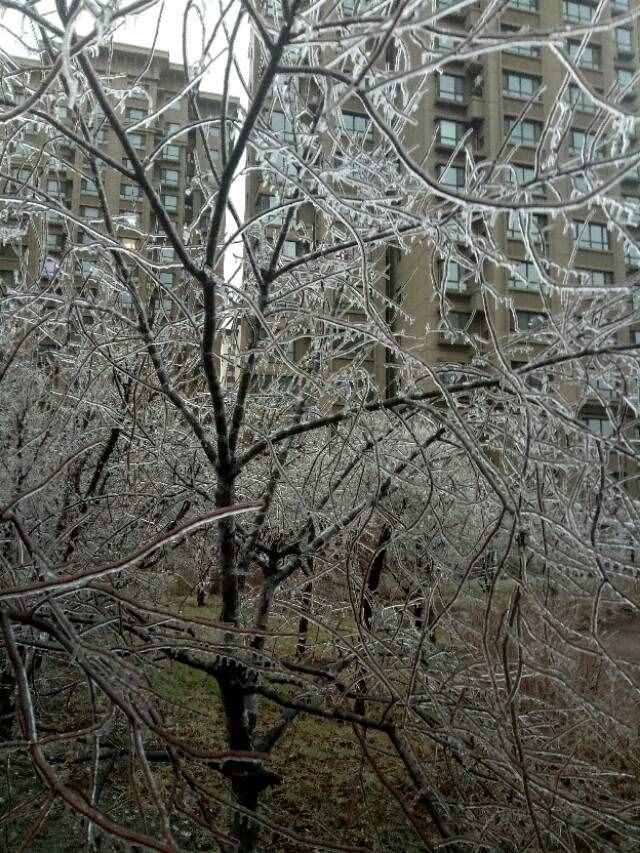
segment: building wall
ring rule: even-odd
[[[527,101],[507,95],[503,83],[503,72],[514,71],[538,77],[544,89],[540,103],[531,105],[526,117],[542,125],[554,108],[566,71],[556,56],[547,48],[542,48],[536,58],[505,51],[494,52],[477,60],[452,64],[447,70],[460,76],[464,83],[464,96],[458,104],[439,96],[437,75],[433,75],[428,89],[423,95],[415,126],[410,129],[407,141],[419,163],[424,157],[426,168],[435,176],[439,164],[448,162],[454,148],[437,144],[430,150],[441,118],[461,121],[471,132],[471,147],[478,160],[508,159],[500,151],[505,139],[504,124],[507,117],[518,118]],[[415,327],[405,331],[405,344],[429,363],[467,361],[473,352],[471,346],[456,346],[454,341],[445,342],[438,331],[442,313],[432,272],[433,246],[425,240],[400,257],[396,270],[399,286],[403,286],[404,306],[415,318]],[[608,251],[574,250],[574,244],[561,217],[548,220],[547,236],[549,261],[567,269],[601,270],[608,273],[612,282],[621,282],[636,274],[637,263],[626,263],[622,242],[613,239]],[[447,287],[446,294],[451,310],[468,313],[472,331],[485,329],[488,314],[500,336],[508,336],[512,323],[512,313],[506,300],[481,299],[478,286],[471,278],[461,293]],[[624,54],[617,49],[613,34],[603,33],[592,36],[587,44],[597,46],[601,57],[599,70],[581,69],[587,81],[605,93],[615,84],[617,69],[638,70],[638,27],[625,23],[631,34],[633,50]],[[560,29],[573,22],[564,17],[564,4],[553,0],[538,0],[528,11],[526,2],[509,6],[499,20],[502,26],[535,30]],[[559,309],[559,296],[553,293],[544,302],[538,288],[529,290],[509,284],[506,269],[485,264],[484,274],[502,298],[507,296],[516,311],[538,312]],[[507,238],[506,215],[499,215],[492,231],[498,246],[510,260],[525,260],[527,256],[523,242]],[[467,6],[461,13],[448,15],[442,22],[450,29],[465,33],[477,22],[479,9]],[[512,154],[511,163],[534,167],[534,147],[521,146]],[[585,131],[593,124],[594,112],[574,111],[570,127]],[[638,180],[621,183],[617,193],[638,199]],[[625,11],[613,2],[608,4],[603,21]],[[636,96],[622,101],[626,109],[637,109]],[[563,144],[563,160],[571,156],[568,137]],[[605,223],[604,216],[591,212],[592,222]],[[463,153],[453,159],[454,164],[465,166]],[[573,214],[576,220],[587,218],[587,210]]]
[[[204,203],[203,193],[191,182],[198,173],[205,174],[212,191],[214,186],[209,163],[198,135],[193,131],[170,137],[194,118],[187,97],[182,97],[159,117],[142,126],[129,136],[141,159],[159,149],[148,174],[178,232],[197,220]],[[168,53],[159,51],[150,59],[148,50],[116,43],[109,53],[102,51],[93,64],[111,89],[119,90],[134,84],[141,90],[139,96],[129,97],[123,102],[125,125],[131,126],[176,96],[184,87],[184,72],[181,65],[170,63]],[[74,217],[90,221],[99,205],[86,155],[74,146],[55,147],[59,161],[39,157],[44,137],[37,132],[24,139],[21,152],[12,158],[14,177],[22,169],[32,185],[49,192]],[[165,242],[148,200],[127,195],[135,191],[135,186],[113,168],[107,166],[100,171],[112,216],[120,217],[120,232],[126,245],[147,250],[153,258],[152,248]],[[46,239],[43,228],[26,230],[27,217],[23,218],[25,231],[21,246],[0,246],[0,275],[9,283],[11,270],[16,270],[28,249],[31,275],[37,276],[47,257],[60,257],[65,249],[67,232],[73,225],[50,213],[47,217]],[[103,118],[84,110],[98,146],[114,160],[125,161],[122,147],[114,132]],[[203,118],[220,116],[221,96],[212,93],[198,92],[198,105]],[[213,168],[221,168],[219,123],[208,127],[207,138]],[[28,87],[38,85],[40,68],[29,60],[18,60],[25,71],[21,78]],[[74,122],[61,97],[61,106],[53,109],[59,119]],[[0,181],[0,191],[24,193],[14,181]],[[206,229],[206,221],[199,220],[198,230],[192,236],[191,244],[197,243]],[[228,103],[228,117],[235,119],[238,103],[233,97]],[[177,283],[176,274],[167,271],[163,275],[165,285]],[[11,125],[4,125],[5,140],[12,133]],[[77,230],[74,241],[81,239]],[[90,264],[90,253],[84,263]]]

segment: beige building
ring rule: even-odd
[[[199,135],[187,127],[195,118],[187,96],[178,96],[185,86],[183,65],[170,62],[169,54],[116,43],[109,51],[103,49],[93,62],[124,125],[132,129],[127,134],[140,159],[146,162],[152,183],[179,235],[189,231],[189,243],[197,255],[207,229],[208,216],[201,216],[206,196],[216,188],[211,170],[221,168],[220,131],[221,96],[198,90],[197,101],[202,119],[215,119],[206,127],[207,155]],[[43,200],[49,210],[33,224],[33,208],[14,206],[5,225],[15,225],[16,236],[0,245],[0,276],[6,286],[10,286],[18,269],[28,269],[30,278],[47,277],[65,257],[72,265],[79,282],[87,284],[96,273],[97,254],[91,252],[91,243],[100,243],[73,222],[77,218],[101,233],[105,226],[87,154],[58,135],[45,137],[36,123],[29,125],[28,133],[12,144],[18,122],[0,125],[0,144],[10,146],[3,149],[0,195],[27,201]],[[108,165],[100,170],[109,209],[124,247],[134,249],[154,263],[170,266],[175,257],[145,195],[140,196],[136,184]],[[0,98],[20,104],[40,81],[42,71],[37,62],[17,58],[13,67],[5,63],[0,78]],[[119,139],[100,111],[90,109],[88,100],[80,98],[79,109],[90,130],[92,142],[117,162],[128,165]],[[80,135],[77,113],[67,110],[65,96],[61,92],[36,106],[51,113]],[[166,289],[180,285],[180,271],[176,268],[155,271],[156,278]],[[233,135],[238,103],[233,97],[228,104],[228,137]],[[131,295],[124,291],[119,294],[121,308],[131,304]],[[146,118],[168,103],[169,107],[156,118]],[[76,247],[70,259],[68,248]],[[87,247],[77,252],[78,243]],[[124,94],[133,87],[131,97]]]
[[[454,229],[437,246],[424,238],[401,252],[392,245],[377,258],[379,305],[405,348],[430,365],[465,365],[477,349],[491,353],[487,332],[489,322],[500,339],[510,344],[513,366],[527,359],[537,350],[533,333],[548,314],[562,310],[558,288],[592,284],[598,288],[629,280],[640,267],[638,252],[624,240],[624,231],[608,228],[601,210],[572,210],[567,223],[560,217],[536,216],[528,227],[528,237],[541,261],[533,264],[518,217],[498,215],[489,233],[480,231],[495,260],[479,271],[476,261],[455,238]],[[404,141],[414,160],[452,191],[473,195],[474,181],[492,183],[505,200],[548,201],[556,189],[565,199],[586,189],[586,177],[579,164],[598,159],[599,132],[606,127],[601,110],[574,83],[564,86],[567,71],[549,47],[522,45],[447,64],[442,74],[432,73],[422,91],[414,125],[407,125]],[[600,21],[624,21],[612,30],[592,34],[586,44],[567,38],[564,48],[593,90],[631,112],[637,110],[638,22],[627,19],[636,0],[610,0]],[[542,31],[584,26],[594,19],[598,3],[582,0],[514,0],[494,20],[489,31],[498,39],[513,32]],[[292,193],[275,190],[272,169],[268,181],[258,167],[247,182],[247,211],[256,213],[281,204]],[[354,100],[340,116],[324,115],[325,119],[351,138],[359,137],[364,149],[376,147],[373,132],[363,108]],[[475,3],[440,18],[443,28],[464,38],[478,21],[485,4]],[[371,349],[369,368],[386,394],[394,391],[394,372],[387,352],[379,346]],[[265,120],[277,138],[291,142],[295,129],[280,105],[274,104]],[[302,214],[308,238],[301,244],[293,231],[282,250],[292,257],[315,245],[308,237],[319,234],[311,214]],[[560,138],[544,132],[546,118],[557,114],[560,91],[569,117]],[[535,172],[536,149],[557,155],[554,168],[566,171],[564,177]],[[618,197],[640,202],[640,178],[634,171],[614,190]],[[422,52],[452,50],[461,39],[423,35]],[[383,294],[414,319],[410,325],[383,306]],[[481,274],[495,292],[483,300],[479,283]],[[260,69],[260,51],[254,43],[252,58],[255,80]],[[329,155],[339,159],[340,153],[332,133]],[[492,173],[485,166],[475,173],[470,164],[494,163]],[[282,220],[282,214],[270,217],[274,233]],[[300,341],[290,351],[298,357],[306,345]],[[345,15],[353,13],[353,2],[342,2]],[[437,6],[448,10],[456,0],[442,0]],[[608,429],[603,418],[593,429]],[[546,288],[542,272],[556,287]],[[640,342],[640,327],[630,333]],[[634,235],[633,222],[626,233]],[[416,45],[416,63],[421,59]]]
[[[574,178],[553,179],[553,170],[567,170],[604,155],[597,148],[597,135],[604,124],[597,105],[570,82],[562,97],[573,109],[559,143],[548,131],[542,143],[545,120],[558,109],[558,97],[566,77],[566,69],[548,47],[522,46],[493,53],[472,62],[450,64],[425,96],[410,143],[415,149],[415,160],[426,157],[432,173],[452,189],[463,192],[474,176],[466,171],[463,150],[454,155],[458,143],[466,134],[476,159],[502,164],[490,180],[514,187],[523,201],[552,201],[551,185],[565,198],[586,188],[579,170]],[[528,233],[542,261],[541,267],[555,285],[568,286],[590,278],[597,287],[627,280],[640,266],[637,253],[607,227],[604,215],[585,210],[572,212],[569,230],[561,217],[537,216]],[[439,282],[432,276],[432,247],[425,244],[399,259],[395,273],[404,291],[404,306],[417,320],[416,327],[439,328],[439,300],[424,299],[425,277],[427,289],[442,284],[452,309],[447,321],[452,328],[482,331],[487,322],[471,259],[469,266],[442,260],[434,266]],[[511,298],[520,331],[534,329],[546,310],[560,308],[556,293],[544,298],[540,285],[545,283],[527,251],[518,218],[500,214],[490,236],[504,264],[485,264],[484,275],[492,282],[498,295]],[[574,59],[588,84],[598,93],[632,111],[637,108],[633,76],[638,68],[638,27],[628,22],[611,32],[593,34],[580,54],[580,40],[566,42],[566,53]],[[587,0],[513,0],[499,18],[500,33],[555,30],[590,23],[598,5]],[[417,344],[428,361],[467,361],[471,342],[462,335],[431,335]],[[505,300],[491,299],[491,320],[499,337],[515,331],[513,313]],[[472,6],[443,19],[451,30],[469,31],[478,20],[479,9]],[[556,145],[558,158],[548,173],[534,171],[536,149],[551,153]],[[617,188],[620,195],[638,201],[638,175],[634,172]],[[629,12],[632,0],[611,0],[601,21]]]

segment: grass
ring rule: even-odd
[[[382,786],[363,760],[358,738],[350,725],[332,723],[307,715],[298,715],[272,753],[268,767],[283,776],[283,785],[272,787],[263,797],[261,803],[263,817],[299,836],[323,838],[332,842],[392,853],[422,849],[398,804]],[[177,734],[204,747],[223,750],[225,742],[216,682],[208,676],[178,664],[171,664],[158,678],[154,686],[161,691],[173,708]],[[286,853],[310,848],[266,833],[262,841],[265,850]],[[263,700],[259,705],[258,728],[267,729],[280,718],[280,709]],[[183,615],[217,619],[217,602],[209,602],[209,606],[200,608],[185,604],[180,608]],[[278,653],[288,655],[294,651],[295,638],[278,639]],[[321,630],[314,634],[314,647],[329,640],[331,635]],[[384,737],[374,737],[378,749],[384,745]],[[221,795],[225,789],[218,785]]]
[[[350,845],[381,853],[416,853],[424,848],[394,797],[385,789],[362,756],[360,742],[350,725],[333,723],[302,714],[291,725],[269,758],[268,767],[282,776],[283,784],[266,791],[261,800],[262,817],[268,822],[302,838],[326,840],[335,844]],[[151,680],[149,701],[162,708],[167,727],[175,736],[203,749],[222,750],[227,746],[217,681],[207,675],[174,662],[158,665]],[[612,757],[612,736],[603,731],[602,736],[566,744],[567,751],[621,774],[615,785],[629,799],[640,785],[640,766],[637,760],[637,737],[619,738],[613,745],[617,754]],[[13,771],[11,795],[0,779],[2,803],[27,803],[0,836],[0,851],[18,851],[25,833],[45,805],[44,788],[32,776]],[[121,762],[103,806],[136,828],[152,833],[157,825],[149,807],[140,813],[134,792],[141,781],[140,770]],[[62,853],[82,849],[82,825],[56,801],[43,831],[25,848],[32,853]],[[396,759],[387,750],[385,736],[369,734],[368,743],[378,762],[410,807],[412,792]],[[193,773],[221,802],[212,810],[222,831],[227,828],[229,792],[223,777],[195,763]],[[482,611],[482,591],[473,589],[471,595],[462,596],[454,606],[455,620],[470,627]],[[208,607],[201,608],[174,593],[164,606],[185,615],[218,620],[218,602],[210,601]],[[260,849],[281,853],[323,849],[320,845],[307,846],[264,829]],[[434,773],[445,796],[464,796],[460,790],[450,790],[456,779],[448,775],[441,756],[423,754],[420,759]],[[320,665],[328,650],[332,652],[332,636],[329,630],[313,628],[309,640],[309,661]],[[279,719],[280,709],[264,700],[259,704],[259,733]],[[281,637],[268,643],[278,656],[294,657],[295,637]],[[495,611],[507,606],[514,584],[506,579],[496,589]],[[465,639],[456,629],[450,636],[444,628],[439,629],[439,641],[456,649]],[[184,849],[212,851],[199,830],[192,835]],[[167,794],[172,790],[170,769],[156,766],[157,779]],[[353,629],[346,611],[333,626],[340,631]],[[604,694],[610,689],[602,678],[597,692],[588,687],[587,695]],[[86,791],[88,781],[77,771],[74,783]],[[124,726],[112,736],[128,746]],[[204,638],[213,636],[211,629],[200,627],[195,631]],[[102,851],[123,849],[106,843]],[[538,698],[553,703],[549,692]],[[426,826],[426,816],[420,812],[419,821]]]

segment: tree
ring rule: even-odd
[[[591,20],[562,30],[504,31],[499,25],[505,3],[489,3],[465,34],[429,4],[233,4],[220,10],[184,3],[182,90],[189,118],[142,155],[134,135],[165,119],[171,104],[154,103],[127,127],[122,109],[145,93],[145,74],[114,80],[109,50],[120,23],[141,12],[163,14],[157,0],[115,5],[58,0],[51,16],[34,4],[4,1],[31,56],[28,66],[3,57],[2,242],[19,248],[3,296],[2,591],[3,670],[0,685],[0,736],[12,795],[7,845],[28,850],[64,826],[92,849],[352,849],[352,837],[336,838],[312,819],[292,830],[278,810],[278,789],[291,790],[309,768],[279,762],[279,751],[307,719],[347,731],[405,834],[398,849],[501,850],[625,850],[637,846],[637,618],[637,367],[635,280],[609,282],[576,269],[575,251],[593,241],[622,240],[634,256],[638,203],[617,191],[640,162],[624,88],[601,94],[579,68],[585,50],[615,27],[601,3]],[[535,168],[521,174],[512,159],[538,95],[533,91],[495,158],[483,159],[469,130],[453,141],[464,171],[433,174],[409,144],[420,99],[450,68],[511,50],[544,50],[566,69],[560,99],[544,120],[534,122]],[[193,149],[192,220],[179,229],[153,170],[161,151],[183,135]],[[216,32],[226,36],[221,111],[205,116],[198,84],[217,53]],[[244,108],[236,112],[228,95],[246,27],[251,31],[255,72]],[[422,282],[431,280],[443,327],[413,328],[410,296]],[[476,288],[477,316],[461,324],[445,282],[453,267]],[[104,188],[108,169],[120,173],[125,200],[144,197],[150,228],[135,226]],[[474,356],[465,364],[430,362],[423,344],[431,334],[467,344]],[[497,270],[538,291],[540,318],[516,312],[514,297],[498,286]],[[53,170],[95,191],[95,210],[73,211]],[[200,727],[184,725],[190,698],[180,692],[186,673],[206,685]],[[575,228],[575,250],[561,262],[544,254],[550,228]],[[571,122],[584,99],[594,102],[592,126],[579,137]],[[506,227],[520,237],[525,260],[513,261],[498,234]],[[232,189],[242,175],[250,203],[244,217],[232,201]],[[495,305],[509,302],[514,330],[499,327]],[[95,20],[87,36],[74,34],[81,11]],[[192,602],[207,589],[207,609],[185,607],[184,590]],[[243,254],[235,269],[224,260],[238,243]],[[633,25],[635,8],[614,21]],[[367,815],[364,793],[353,808]],[[351,772],[337,753],[336,772]]]

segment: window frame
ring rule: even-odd
[[[460,75],[444,72],[437,77],[437,96],[439,100],[449,103],[466,104],[466,84],[465,77]],[[451,89],[443,89],[443,81],[450,80],[454,82]]]
[[[567,52],[570,59],[580,68],[588,70],[598,71],[602,70],[602,49],[600,45],[594,44],[588,44],[584,46],[580,60],[577,60],[576,57],[581,48],[581,42],[567,40]],[[586,59],[590,56],[589,60]]]
[[[513,273],[511,269],[508,270],[507,281],[510,290],[530,292],[539,292],[543,282],[533,261],[526,259],[514,259],[511,263],[523,277],[518,279]],[[531,270],[534,272],[534,276],[529,275]],[[524,266],[524,274],[521,272]]]
[[[142,108],[138,107],[127,107],[126,112],[126,117],[128,122],[134,123],[138,123],[145,120],[149,114]]]
[[[617,56],[626,55],[632,55],[635,53],[633,41],[633,29],[626,27],[616,27],[614,39]],[[621,44],[620,37],[621,33],[626,33],[628,37],[628,44]]]
[[[437,136],[438,142],[442,147],[455,148],[468,131],[468,125],[462,120],[458,120],[446,117],[438,117],[436,120]],[[443,124],[453,125],[456,131],[454,137],[443,137],[442,130]]]
[[[361,140],[366,144],[373,144],[373,126],[370,119],[364,114],[350,111],[342,111],[340,124],[342,129],[350,138]],[[365,125],[361,130],[355,126],[358,120]],[[353,120],[353,127],[348,127],[345,119]]]
[[[536,96],[539,91],[541,83],[541,77],[524,72],[507,69],[503,69],[502,74],[502,87],[504,96],[521,100],[535,100]],[[525,80],[531,83],[531,91],[527,92],[523,92],[523,84]],[[509,82],[512,80],[518,80],[518,86],[517,90],[509,88]]]
[[[517,144],[522,147],[530,147],[535,148],[539,142],[542,134],[543,123],[533,119],[522,119],[505,114],[503,124],[503,131],[505,139],[508,139],[510,143]],[[531,127],[533,131],[532,137],[526,136],[522,132],[525,127]]]
[[[143,150],[146,148],[145,137],[144,133],[137,132],[132,133],[128,133],[127,136],[128,139],[133,148],[137,150]]]
[[[449,164],[439,163],[437,169],[438,179],[438,183],[445,187],[458,190],[463,190],[465,186],[465,167],[455,164]],[[455,173],[456,178],[455,182],[443,181],[443,176],[451,172]]]
[[[576,24],[588,24],[592,23],[594,14],[594,8],[591,4],[582,2],[579,0],[563,0],[562,7],[562,16],[564,20]],[[579,10],[577,14],[570,14],[571,9]]]
[[[596,222],[591,222],[573,221],[574,240],[578,249],[589,251],[607,252],[611,251],[611,243],[610,234],[605,224]],[[600,240],[593,240],[593,234],[595,233],[606,236],[606,245]],[[588,240],[585,239],[585,233],[588,237]]]

